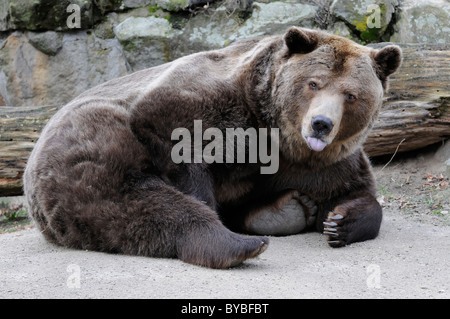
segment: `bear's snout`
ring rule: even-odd
[[[311,126],[314,132],[314,136],[317,137],[321,137],[329,134],[333,128],[333,123],[331,119],[327,117],[322,115],[318,115],[318,116],[313,117],[311,122]]]

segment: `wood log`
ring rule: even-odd
[[[22,194],[22,178],[27,160],[43,128],[50,118],[61,106],[41,106],[39,107],[0,107],[0,196],[10,196]]]
[[[396,151],[402,152],[419,149],[445,140],[450,138],[450,96],[448,97],[442,97],[434,101],[424,102],[403,101],[384,105],[378,119],[364,145],[365,152],[371,157],[392,154]]]
[[[450,44],[402,44],[403,56],[403,62],[397,73],[390,77],[390,88],[385,98],[379,117],[366,141],[364,147],[369,156],[375,156],[391,154],[398,148],[399,152],[418,149],[450,138]],[[376,48],[382,48],[386,43],[371,45]]]
[[[401,46],[403,50],[404,60],[402,65],[398,72],[391,77],[390,89],[384,101],[379,117],[366,141],[364,147],[369,156],[375,156],[393,154],[397,148],[399,152],[418,149],[450,138],[450,44],[410,44]],[[40,106],[38,107],[0,107],[0,196],[7,196],[18,195],[22,193],[22,178],[27,159],[41,131],[49,119],[62,106]],[[374,47],[380,47],[386,44],[378,44]]]

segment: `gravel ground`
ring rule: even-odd
[[[377,239],[337,249],[329,248],[325,241],[325,237],[317,232],[285,237],[272,237],[268,250],[256,259],[250,260],[235,269],[215,270],[189,265],[176,260],[117,255],[66,249],[47,243],[35,228],[0,235],[0,268],[2,272],[0,279],[0,298],[337,298],[450,298],[450,227],[432,225],[412,220],[401,214],[397,215],[387,213],[384,219],[380,235]]]

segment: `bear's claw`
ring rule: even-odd
[[[322,233],[333,236],[338,236],[337,231],[335,228],[324,228],[324,232]]]
[[[345,238],[345,231],[343,231],[342,227],[345,220],[342,214],[331,215],[334,213],[330,213],[327,219],[323,224],[324,225],[323,234],[328,236],[327,243],[332,247],[341,247],[346,245]]]
[[[328,226],[333,227],[337,226],[338,224],[334,222],[323,222],[324,226]]]

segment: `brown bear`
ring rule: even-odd
[[[383,212],[375,197],[374,179],[362,145],[379,112],[388,78],[401,63],[401,50],[393,45],[377,50],[359,45],[347,39],[323,32],[292,27],[282,36],[270,36],[238,41],[223,49],[190,55],[171,62],[110,81],[87,91],[65,106],[52,118],[44,129],[29,159],[24,176],[24,188],[31,215],[45,237],[50,241],[67,247],[135,255],[178,258],[189,263],[216,268],[231,267],[266,250],[269,235],[288,235],[313,228],[327,235],[329,246],[336,247],[377,237]],[[251,162],[210,161],[198,156],[194,161],[173,161],[173,148],[180,142],[172,136],[182,128],[194,135],[197,121],[201,121],[201,135],[212,129],[226,133],[229,128],[267,129],[269,133],[258,136],[260,142],[266,140],[271,154],[278,153],[275,173],[261,174],[261,168],[268,162],[261,159]],[[244,138],[246,156],[252,156],[248,136]],[[204,139],[200,147],[206,147],[209,141]]]

